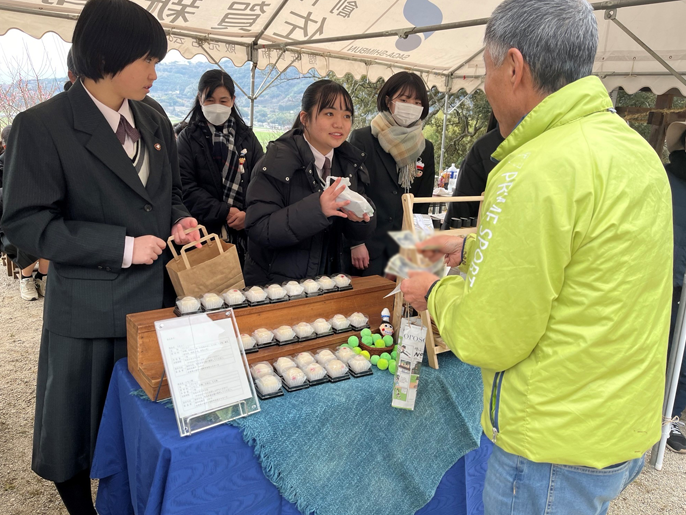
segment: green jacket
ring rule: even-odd
[[[585,77],[548,96],[528,114],[492,156],[500,163],[489,175],[477,235],[467,239],[463,266],[467,279],[452,275],[439,281],[429,297],[429,309],[445,342],[462,361],[480,367],[484,383],[483,429],[503,450],[535,461],[600,468],[639,457],[659,439],[672,289],[672,215],[669,184],[658,156],[643,139],[612,111],[612,102],[598,77]]]

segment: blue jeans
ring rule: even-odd
[[[605,515],[610,504],[640,473],[644,464],[644,457],[638,458],[603,469],[533,462],[523,457],[508,453],[495,446],[489,459],[483,495],[484,515]]]

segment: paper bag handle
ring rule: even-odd
[[[195,227],[184,230],[185,235],[198,229],[204,235],[198,240],[189,243],[183,246],[180,252],[181,257],[182,257],[187,269],[191,267],[190,266],[185,250],[189,248],[205,241],[210,241],[214,236],[218,241],[218,236],[215,234],[208,235],[205,226],[199,224]],[[173,236],[170,236],[167,241],[168,246],[175,260],[178,260],[179,257],[173,244]],[[221,244],[219,244],[220,252],[223,253],[223,248]]]

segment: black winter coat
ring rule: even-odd
[[[343,235],[353,240],[364,240],[373,232],[376,224],[376,216],[372,217],[370,222],[354,222],[338,217],[327,217],[322,213],[319,200],[323,189],[318,179],[313,155],[300,130],[296,129],[288,132],[270,144],[264,157],[256,166],[247,193],[247,205],[246,228],[249,240],[244,273],[246,285],[262,285],[317,276],[324,264],[333,273],[342,270],[341,256]],[[363,164],[365,154],[345,141],[334,153],[332,175],[350,178],[352,190],[365,195],[365,186],[369,184],[369,175]],[[325,254],[331,263],[321,263]]]
[[[681,150],[670,153],[670,162],[666,166],[667,173],[672,192],[674,232],[674,258],[673,262],[674,272],[674,287],[681,287],[683,284],[684,274],[686,271],[686,152]]]
[[[388,236],[388,232],[401,230],[403,217],[402,196],[405,192],[398,182],[397,165],[392,156],[382,148],[377,138],[372,135],[370,126],[353,131],[350,137],[351,144],[368,154],[365,164],[370,173],[370,183],[369,194],[376,208],[378,217],[375,232],[364,241],[350,241],[350,245],[365,243],[370,256],[370,266],[363,271],[350,267],[350,273],[356,275],[382,275],[388,259],[398,252],[398,245]],[[409,192],[417,197],[431,197],[435,178],[434,149],[432,142],[426,140],[425,148],[420,157],[424,165],[423,173],[413,181]],[[428,210],[428,203],[414,206],[414,212],[427,214]],[[350,262],[349,250],[346,250],[346,261]]]
[[[211,233],[221,234],[221,229],[227,218],[231,206],[224,202],[221,173],[212,157],[211,143],[207,139],[198,123],[193,121],[179,136],[177,142],[179,158],[179,167],[183,189],[184,203],[192,215]],[[251,170],[264,154],[261,145],[251,129],[241,124],[236,124],[235,148],[240,153],[243,149],[247,149],[242,184],[244,195],[250,182]]]
[[[497,164],[491,160],[491,156],[504,140],[497,127],[485,134],[474,143],[462,163],[457,183],[452,196],[479,196],[484,192],[489,174]],[[450,203],[442,227],[445,230],[450,228],[451,219],[463,217],[478,217],[479,202]]]

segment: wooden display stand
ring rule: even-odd
[[[415,230],[413,214],[413,204],[427,204],[442,203],[483,201],[483,196],[461,197],[435,197],[415,198],[413,194],[404,194],[402,198],[403,208],[403,220],[402,229],[410,231],[414,234]],[[433,323],[428,311],[419,312],[423,326],[427,328],[426,350],[429,366],[435,369],[439,369],[437,354],[450,351],[438,333],[437,329]],[[403,292],[397,292],[395,300],[395,305],[393,313],[393,325],[396,330],[400,330],[400,323],[402,315],[403,301]],[[477,232],[478,222],[476,227],[461,228],[444,231],[436,231],[435,233],[447,234],[461,236]],[[400,249],[400,253],[415,264],[419,262],[419,256],[416,250],[410,249]],[[481,204],[480,204],[478,221],[480,222]],[[397,285],[403,280],[398,279]]]
[[[383,298],[393,290],[394,283],[378,276],[352,278],[352,290],[330,293],[319,296],[260,306],[240,308],[233,311],[241,334],[250,334],[258,328],[275,329],[283,325],[292,326],[302,321],[311,322],[318,318],[329,319],[337,314],[349,315],[357,311],[367,315],[372,330],[381,324],[381,311],[385,308],[393,310],[393,297]],[[170,394],[166,378],[162,379],[164,367],[153,322],[175,317],[173,308],[169,308],[127,315],[127,326],[128,369],[149,397],[161,399],[169,398]],[[349,336],[359,334],[353,331],[341,333],[292,344],[263,348],[254,353],[247,354],[248,362],[272,361],[280,357],[327,347],[332,347],[346,342]],[[208,314],[215,321],[225,316],[226,310]]]

